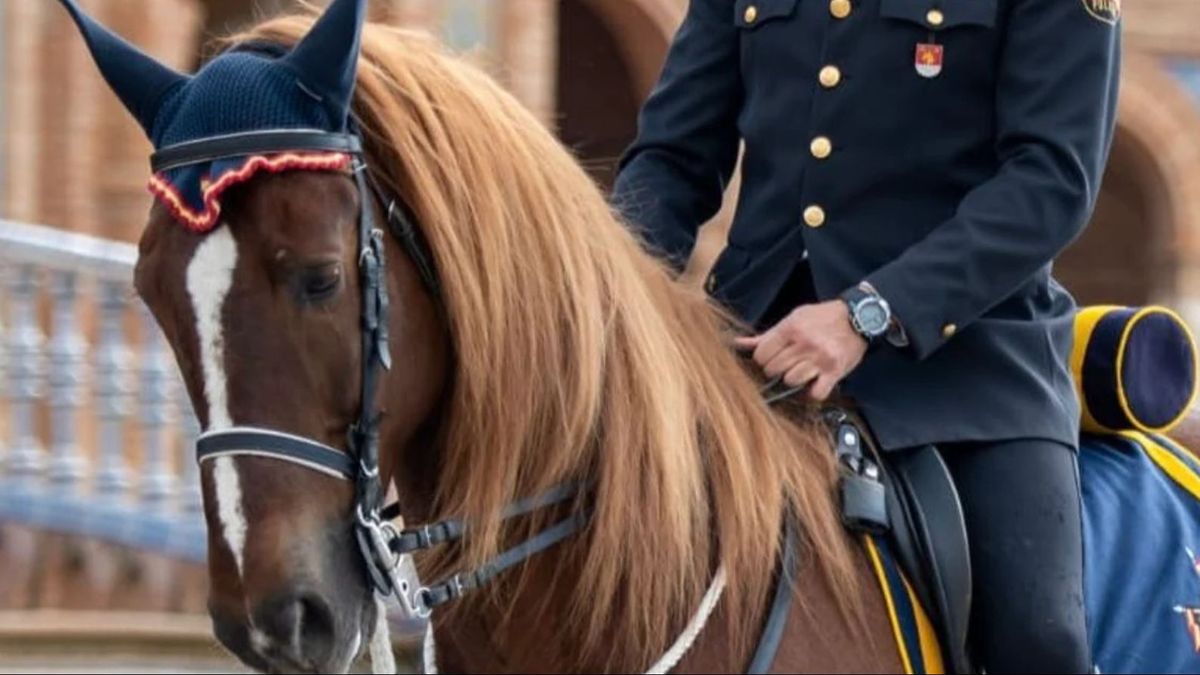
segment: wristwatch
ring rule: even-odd
[[[865,289],[860,286],[855,286],[842,293],[840,297],[846,303],[849,310],[851,325],[868,343],[873,343],[882,336],[888,333],[892,323],[892,316],[890,307],[886,300],[873,291]]]

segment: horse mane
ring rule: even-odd
[[[439,269],[455,362],[436,492],[436,513],[470,519],[473,536],[454,554],[457,565],[478,565],[523,533],[501,525],[496,518],[506,504],[570,479],[592,482],[593,521],[574,547],[579,574],[555,576],[545,594],[568,599],[567,626],[585,642],[578,654],[611,653],[607,666],[626,672],[643,668],[666,648],[700,602],[718,560],[725,564],[730,582],[723,601],[733,639],[755,640],[758,614],[772,586],[784,513],[792,511],[804,528],[808,550],[845,609],[853,607],[857,589],[849,543],[833,508],[834,462],[812,411],[788,420],[765,407],[753,378],[726,344],[731,322],[700,292],[676,282],[613,211],[596,185],[552,133],[484,72],[420,34],[373,24],[365,29],[354,105],[376,173],[387,188],[406,197]],[[234,39],[264,39],[291,46],[307,33],[311,17],[288,17],[269,21]],[[546,523],[519,524],[532,530]]]

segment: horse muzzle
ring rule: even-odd
[[[279,673],[346,673],[364,645],[364,627],[372,625],[373,603],[365,603],[365,607],[337,607],[325,596],[315,590],[297,588],[275,596],[251,608],[249,617],[227,617],[217,612],[212,613],[214,631],[220,643],[246,665],[262,672]]]

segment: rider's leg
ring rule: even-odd
[[[1082,522],[1076,449],[1045,440],[1019,440],[1006,442],[953,444],[942,447],[962,499],[970,542],[973,571],[973,607],[971,621],[971,640],[977,665],[990,673],[1084,673],[1092,669],[1083,598]]]

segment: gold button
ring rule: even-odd
[[[942,329],[942,334],[943,338],[948,339],[953,337],[957,332],[958,328],[954,323],[949,323],[944,325]]]
[[[818,159],[826,159],[831,155],[833,147],[830,138],[823,136],[814,138],[810,145],[811,154]]]
[[[813,228],[818,228],[824,225],[826,218],[826,214],[823,208],[817,205],[813,205],[806,208],[803,215],[804,220],[807,225]]]
[[[830,11],[833,16],[838,19],[844,19],[850,15],[852,10],[852,6],[850,0],[831,0],[830,7]]]
[[[931,9],[926,16],[927,21],[930,25],[935,27],[940,26],[944,23],[945,19],[943,12],[937,9]]]
[[[842,75],[839,68],[831,65],[823,67],[819,73],[819,80],[822,86],[826,88],[831,88],[835,87],[840,83]]]
[[[745,23],[750,24],[754,23],[757,19],[758,13],[757,7],[753,5],[749,5],[746,9],[744,13],[744,19]]]

